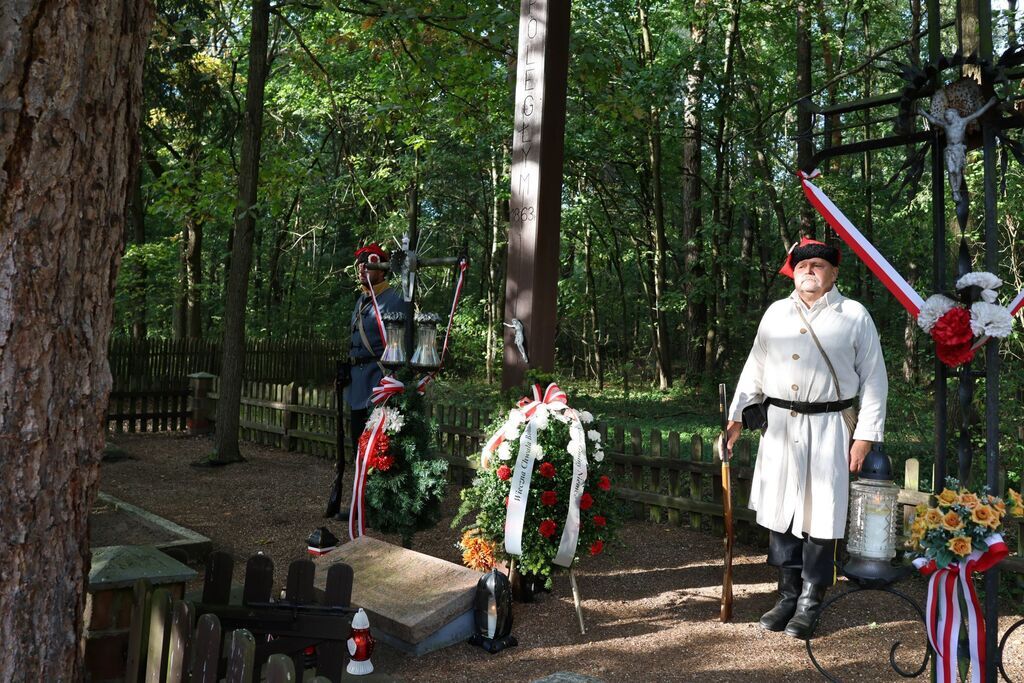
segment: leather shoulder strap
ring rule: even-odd
[[[840,386],[837,375],[831,362],[814,331],[810,323],[804,314],[800,302],[795,302],[795,307],[803,322],[811,336],[814,342],[824,359],[829,369],[834,382],[837,394],[837,400],[842,400]]]

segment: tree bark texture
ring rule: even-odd
[[[682,157],[682,225],[681,234],[684,246],[686,278],[683,283],[684,296],[687,302],[686,314],[687,322],[684,345],[687,372],[699,372],[703,365],[703,335],[707,317],[705,299],[697,296],[694,284],[703,276],[701,199],[702,185],[701,175],[702,117],[701,93],[705,76],[705,65],[703,51],[708,35],[708,10],[706,0],[694,0],[690,31],[695,58],[687,74],[683,106],[684,127]]]
[[[224,322],[224,337],[219,399],[217,408],[214,462],[233,462],[240,459],[238,431],[245,344],[245,322],[250,270],[252,259],[264,105],[264,94],[268,65],[267,55],[269,20],[269,0],[254,0],[252,10],[252,24],[248,60],[249,65],[246,92],[246,107],[239,177],[239,188],[225,301]]]
[[[811,96],[812,87],[810,21],[808,0],[798,0],[796,7],[796,82],[798,99]],[[813,142],[810,136],[812,132],[812,114],[807,107],[799,106],[797,110],[797,165],[799,169],[810,171],[808,167],[813,156]],[[806,201],[802,206],[800,214],[801,234],[813,238],[815,237],[814,219],[814,209]]]
[[[122,253],[130,190],[139,156],[138,129],[141,101],[141,75],[151,12],[145,0],[96,0],[80,3],[4,0],[0,16],[0,227],[0,447],[0,634],[0,681],[76,681],[84,678],[80,643],[88,562],[87,518],[97,487],[111,377],[107,360],[114,285]]]

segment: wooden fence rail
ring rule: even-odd
[[[635,518],[683,526],[716,534],[722,532],[721,471],[714,445],[697,434],[640,430],[597,424],[605,445],[606,458],[612,463],[614,489],[629,514]],[[337,412],[334,390],[328,387],[302,387],[295,384],[244,383],[240,427],[241,438],[267,446],[334,459]],[[449,462],[451,479],[463,486],[470,483],[478,467],[480,450],[489,435],[484,432],[493,419],[491,410],[434,403],[428,407],[438,428],[438,452]],[[737,537],[741,542],[762,543],[766,532],[755,524],[755,513],[747,507],[752,479],[756,441],[745,434],[737,444],[732,463],[733,498]],[[922,478],[920,459],[910,458],[903,461],[903,482],[899,496],[904,524],[917,504],[927,502],[929,494],[919,489],[930,486],[932,477]],[[191,412],[192,419],[212,419],[218,394],[217,380],[213,378],[210,390],[192,396],[192,405],[205,406],[206,416]],[[1017,561],[1008,566],[1024,568],[1024,563]],[[1024,555],[1024,539],[1019,539],[1020,552]],[[121,421],[130,426],[133,421],[123,416]]]

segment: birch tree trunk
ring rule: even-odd
[[[144,0],[96,0],[80,3],[46,3],[36,0],[4,0],[0,19],[0,226],[0,470],[0,681],[77,681],[85,678],[80,643],[89,560],[87,519],[97,486],[111,378],[107,359],[114,285],[121,259],[130,190],[139,156],[138,129],[142,67],[152,10]]]

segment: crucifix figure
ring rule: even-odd
[[[944,155],[952,196],[955,203],[959,205],[961,201],[961,194],[960,190],[963,183],[963,175],[966,162],[966,146],[964,140],[968,124],[978,118],[994,105],[998,100],[994,96],[983,106],[976,111],[966,116],[961,116],[958,110],[951,106],[946,108],[941,119],[934,117],[926,110],[922,108],[920,112],[931,124],[943,128],[946,140]]]

